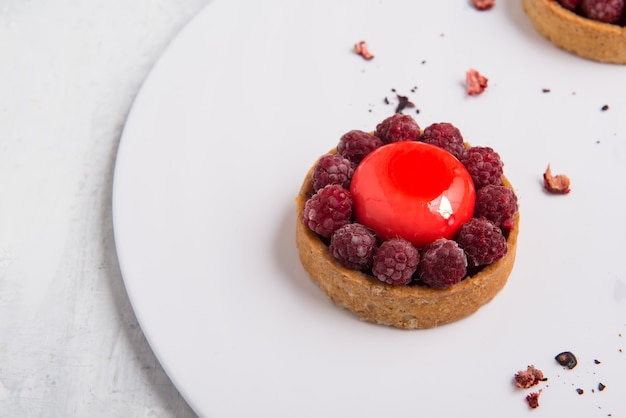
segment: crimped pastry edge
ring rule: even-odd
[[[584,58],[600,62],[618,64],[626,64],[626,28],[585,18],[560,6],[555,0],[522,0],[522,6],[538,32],[560,48]]]
[[[520,215],[516,212],[514,228],[509,232],[507,240],[508,250],[504,258],[484,268],[478,273],[447,289],[436,289],[420,286],[395,286],[384,283],[367,274],[346,268],[336,261],[321,238],[302,223],[302,213],[306,202],[313,193],[311,178],[314,165],[307,174],[296,199],[296,243],[301,263],[313,282],[317,284],[330,300],[338,306],[349,310],[365,321],[405,329],[427,329],[450,323],[464,318],[476,312],[480,307],[489,302],[503,289],[513,268],[516,254]],[[503,184],[512,189],[511,183],[503,175]]]

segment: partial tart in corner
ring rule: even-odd
[[[301,262],[310,277],[335,304],[351,311],[364,321],[406,329],[425,329],[447,324],[469,316],[491,300],[503,289],[514,266],[519,228],[519,212],[513,187],[503,174],[500,156],[490,147],[472,147],[463,140],[459,130],[449,123],[435,123],[422,131],[410,116],[397,114],[380,123],[374,132],[351,131],[342,136],[337,147],[321,157],[307,173],[296,199],[296,242]]]
[[[626,64],[626,29],[623,24],[625,18],[623,8],[623,1],[601,0],[522,0],[522,6],[538,32],[558,47],[587,59],[605,63]],[[593,6],[602,11],[593,14]]]

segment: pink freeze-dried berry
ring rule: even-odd
[[[476,195],[474,211],[474,217],[483,217],[489,220],[502,229],[511,230],[514,226],[514,216],[518,209],[517,197],[514,191],[505,186],[487,185],[479,190]]]
[[[376,249],[377,242],[375,234],[368,228],[358,223],[349,223],[339,228],[332,234],[329,249],[332,255],[344,266],[350,269],[357,270],[363,270],[371,267],[374,253]]]
[[[321,157],[317,163],[312,174],[312,181],[315,192],[330,184],[338,184],[347,189],[349,189],[350,183],[354,169],[352,163],[347,159],[339,155],[333,154],[328,154]]]
[[[514,381],[517,387],[526,389],[538,384],[542,381],[546,380],[542,371],[538,369],[533,365],[528,365],[526,370],[521,370],[516,373],[514,377]]]
[[[313,231],[322,236],[328,238],[339,228],[349,222],[352,214],[352,196],[348,190],[339,185],[328,185],[315,193],[305,204],[302,215],[302,220],[305,225]]]
[[[502,233],[501,229],[496,226],[490,221],[484,218],[472,218],[460,228],[456,240],[459,245],[465,252],[467,256],[468,264],[473,267],[488,265],[503,258],[508,251],[506,239]]]
[[[476,9],[481,11],[488,10],[489,10],[495,6],[495,0],[472,0],[472,3]]]
[[[581,0],[581,8],[584,15],[589,18],[598,21],[608,23],[616,23],[621,18],[624,8],[625,0]]]
[[[407,284],[412,280],[412,276],[416,269],[420,259],[419,252],[410,242],[401,238],[393,238],[383,242],[374,254],[372,272],[378,279],[386,283],[394,285],[403,285]]]
[[[446,122],[434,123],[425,129],[422,135],[422,141],[442,148],[449,152],[456,157],[460,158],[465,150],[464,140],[460,131],[460,130],[450,123]]]
[[[421,133],[420,128],[416,121],[411,116],[397,113],[385,119],[376,126],[376,136],[380,138],[384,144],[401,141],[419,140]]]
[[[563,7],[571,11],[576,11],[576,10],[578,6],[581,2],[581,0],[558,0],[559,4]]]
[[[444,289],[460,282],[466,274],[467,270],[467,259],[464,252],[455,241],[443,238],[441,238],[428,245],[422,250],[420,264],[418,267],[417,276],[422,282],[433,288]]]
[[[355,165],[359,164],[366,155],[383,145],[383,143],[381,139],[367,132],[359,130],[353,130],[346,133],[341,137],[337,146],[337,152],[345,158],[351,161]]]
[[[467,169],[473,180],[477,190],[489,184],[496,185],[502,185],[503,163],[498,153],[490,147],[482,147],[476,146],[468,149],[464,152],[460,159],[462,163]]]
[[[542,391],[541,388],[540,390],[533,392],[530,393],[524,398],[531,409],[535,409],[539,407],[539,397]]]
[[[488,86],[488,78],[480,73],[475,69],[469,69],[466,73],[466,88],[468,95],[479,95],[483,93]]]

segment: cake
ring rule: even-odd
[[[558,47],[587,59],[605,63],[626,64],[626,28],[616,23],[607,23],[591,19],[573,11],[569,10],[562,6],[555,0],[522,0],[522,6],[538,32]]]
[[[516,254],[519,225],[519,213],[516,209],[506,233],[506,254],[500,259],[490,264],[474,269],[468,269],[468,274],[459,282],[444,289],[431,287],[421,284],[401,285],[389,284],[380,280],[369,271],[364,271],[347,268],[333,256],[329,250],[329,239],[320,235],[309,228],[303,221],[303,213],[307,202],[315,193],[313,177],[316,164],[308,170],[296,199],[297,220],[296,225],[296,243],[301,263],[313,282],[317,284],[330,300],[340,307],[348,309],[364,321],[404,329],[423,329],[436,327],[462,319],[476,312],[479,308],[493,299],[504,287],[513,268]],[[501,175],[501,185],[512,190],[512,186],[506,177]],[[333,149],[327,154],[335,154],[337,150]]]

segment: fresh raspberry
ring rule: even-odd
[[[350,269],[357,270],[363,270],[371,267],[374,253],[377,244],[375,235],[370,229],[358,223],[348,223],[338,229],[332,234],[329,249],[332,255],[344,266]]]
[[[303,223],[313,231],[324,237],[329,238],[333,232],[350,221],[353,201],[350,192],[346,189],[339,185],[328,185],[318,191],[306,202],[302,215]]]
[[[465,254],[455,241],[443,238],[440,238],[425,247],[421,253],[421,259],[417,274],[420,280],[431,287],[436,288],[443,289],[458,283],[465,277],[467,268],[467,259]]]
[[[518,210],[517,197],[514,191],[505,186],[487,185],[478,191],[476,197],[474,211],[474,217],[483,217],[494,223],[495,226],[509,230],[514,227],[514,215]]]
[[[393,238],[383,242],[377,250],[374,255],[372,273],[380,280],[389,284],[396,285],[404,285],[410,282],[413,274],[416,270],[420,258],[418,250],[409,242],[401,238]]]
[[[576,11],[576,10],[578,6],[581,2],[581,0],[558,0],[559,4],[563,7],[571,11]]]
[[[383,143],[381,139],[369,133],[358,130],[353,130],[344,134],[340,139],[337,148],[338,153],[349,160],[355,165],[359,164],[365,156],[374,150],[383,145]]]
[[[598,21],[609,23],[616,23],[620,18],[624,9],[625,0],[581,0],[581,8],[584,15],[589,18]]]
[[[473,180],[477,190],[489,184],[497,185],[501,185],[502,181],[503,167],[503,163],[498,153],[489,147],[480,147],[476,146],[465,150],[460,160],[467,169]]]
[[[333,154],[328,154],[321,157],[315,167],[312,176],[312,181],[315,192],[316,191],[330,184],[338,184],[347,189],[348,190],[354,169],[351,162],[347,159],[339,155]]]
[[[385,119],[376,126],[376,136],[380,138],[384,144],[401,141],[419,140],[421,133],[420,128],[416,121],[410,116],[397,113],[392,116]]]
[[[456,157],[460,158],[465,149],[463,138],[459,129],[450,123],[444,122],[442,123],[435,123],[426,128],[422,136],[422,141],[442,148],[449,152]]]
[[[472,218],[460,228],[456,240],[459,245],[466,253],[469,265],[473,267],[478,266],[487,265],[499,260],[506,255],[508,249],[506,240],[501,230],[490,221],[484,218]]]

